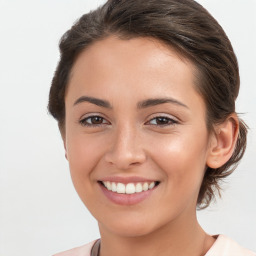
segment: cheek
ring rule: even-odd
[[[71,132],[66,134],[66,147],[68,160],[71,166],[77,167],[78,169],[83,168],[85,173],[85,168],[89,170],[92,163],[93,162],[97,161],[98,156],[99,157],[100,153],[103,148],[102,139],[100,135],[96,136],[87,136],[87,135],[80,132],[81,133],[73,133]]]
[[[87,194],[90,189],[92,189],[93,181],[93,171],[95,167],[100,160],[102,155],[102,152],[104,145],[102,145],[102,140],[100,136],[94,138],[94,136],[86,136],[85,134],[77,133],[67,133],[66,138],[67,144],[66,142],[67,156],[72,180],[77,191],[79,195],[83,194]]]
[[[172,194],[177,196],[192,193],[197,193],[200,187],[201,183],[204,173],[206,161],[207,139],[207,135],[202,132],[200,135],[196,132],[195,133],[189,132],[191,133],[174,134],[168,138],[163,139],[158,141],[158,143],[155,142],[153,145],[155,145],[151,154],[154,161],[164,173],[166,176],[166,180],[168,183],[168,187],[167,185],[165,189],[172,190]]]

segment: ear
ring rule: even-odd
[[[65,152],[65,157],[68,161],[67,151],[66,144],[66,140],[63,139],[63,143]]]
[[[60,133],[62,138],[63,143],[65,152],[65,157],[68,161],[67,151],[66,142],[66,138],[65,134],[66,136],[65,129],[65,128],[59,126]]]
[[[207,161],[206,163],[208,167],[215,169],[220,167],[224,165],[231,157],[234,151],[239,131],[239,122],[238,118],[236,114],[231,114],[224,122],[216,126],[215,126],[213,134],[211,136],[210,140],[209,153],[207,157]]]

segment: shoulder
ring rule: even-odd
[[[219,235],[212,247],[210,249],[205,256],[256,256],[256,253],[242,247],[234,241],[228,237],[224,235]]]
[[[74,248],[73,249],[58,253],[52,256],[90,256],[91,250],[94,244],[97,240],[96,240],[82,246]]]

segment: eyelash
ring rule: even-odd
[[[83,126],[90,127],[98,127],[106,124],[107,122],[106,123],[102,123],[98,124],[87,123],[87,120],[94,118],[99,118],[103,120],[104,120],[106,119],[98,115],[91,115],[93,116],[89,116],[85,118],[84,118],[78,122]]]
[[[178,124],[178,121],[169,117],[162,115],[158,116],[156,116],[148,121],[147,123],[146,121],[146,125],[148,123],[149,125],[161,127],[164,127],[172,125]],[[149,124],[152,120],[158,120],[156,119],[161,120],[159,119],[164,119],[169,123],[165,124]]]
[[[153,126],[163,127],[173,125],[178,124],[178,121],[166,116],[162,115],[153,118],[146,122],[146,124]],[[99,118],[104,121],[106,119],[98,115],[91,115],[93,116],[89,116],[85,118],[84,118],[78,122],[83,126],[90,127],[99,127],[103,125],[108,124],[108,122],[98,124],[88,123],[87,122],[90,118],[92,123],[92,118]],[[169,122],[166,124],[151,124],[149,123],[153,120],[155,120],[159,119],[165,119],[165,121]]]

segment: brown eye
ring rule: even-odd
[[[163,116],[160,116],[156,117],[150,120],[149,123],[151,125],[161,126],[172,125],[177,123],[177,121],[172,119],[168,117]]]
[[[84,126],[99,126],[103,124],[107,124],[108,123],[103,117],[99,116],[91,116],[86,118],[85,118],[80,121],[80,123]]]
[[[170,119],[165,117],[158,117],[157,119],[156,117],[156,122],[158,125],[162,125],[167,124],[170,122]]]
[[[93,124],[101,124],[103,122],[103,118],[98,116],[95,116],[88,119],[92,121],[90,122]]]

